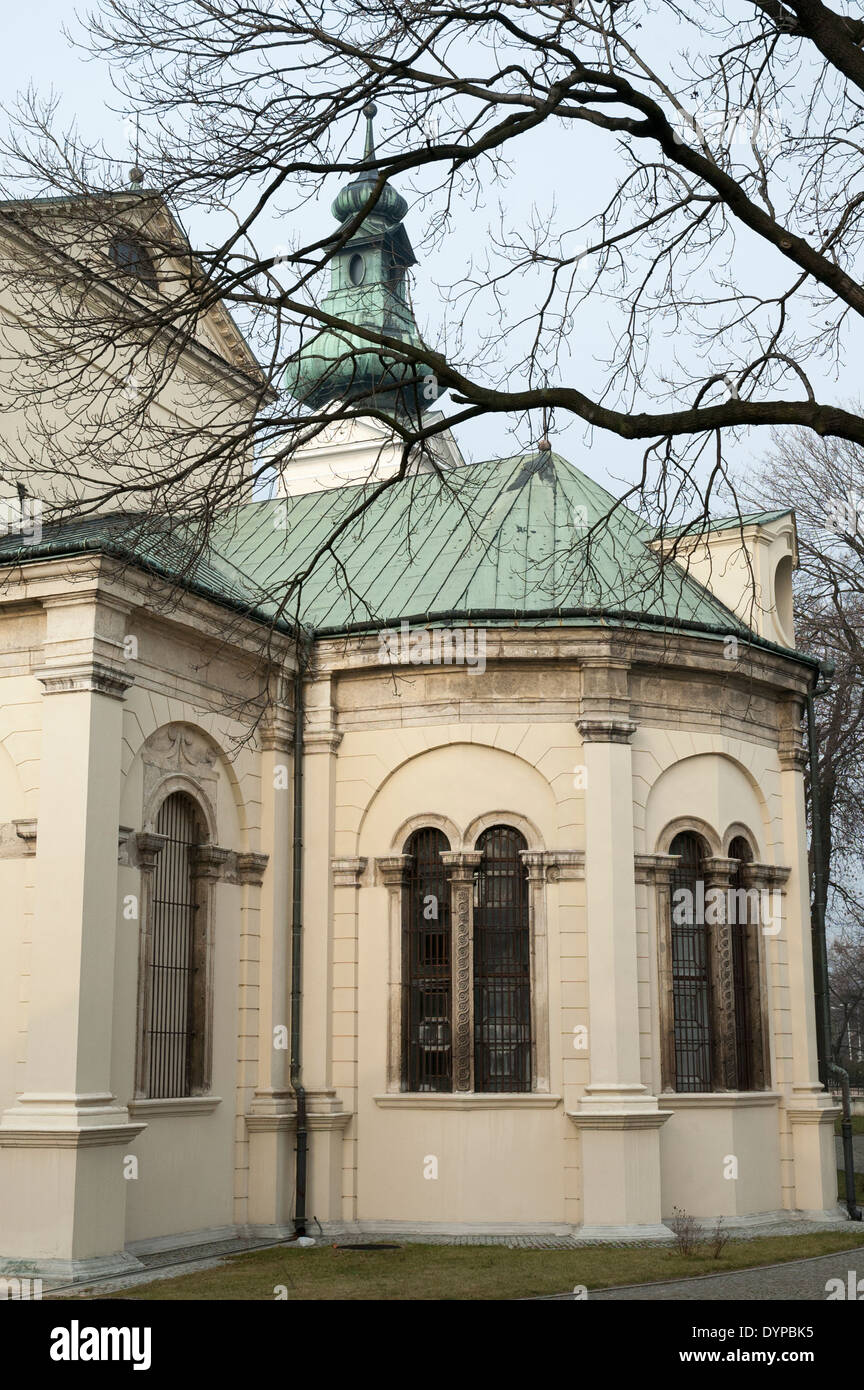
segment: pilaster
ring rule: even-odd
[[[42,664],[36,672],[43,686],[40,796],[36,858],[37,877],[29,1023],[24,1091],[0,1120],[0,1257],[5,1250],[54,1275],[135,1263],[124,1255],[126,1188],[123,1157],[144,1126],[130,1123],[128,1111],[113,1094],[111,1073],[115,945],[118,911],[117,851],[121,778],[122,701],[133,676],[122,654],[128,609],[91,591],[45,600],[46,625]]]

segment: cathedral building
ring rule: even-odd
[[[371,415],[321,434],[282,465],[272,498],[248,500],[215,519],[206,562],[175,575],[171,547],[124,515],[101,513],[1,542],[0,652],[0,1268],[64,1279],[138,1267],[141,1253],[239,1234],[521,1234],[620,1240],[666,1238],[673,1209],[731,1225],[839,1221],[831,1100],[817,1077],[800,715],[818,663],[795,650],[791,590],[797,536],[791,512],[719,520],[697,533],[658,534],[552,447],[467,465],[448,433],[401,477],[399,441]],[[334,256],[324,311],[422,348],[405,284],[413,258],[402,197],[391,186]],[[327,328],[304,349],[287,389],[317,410],[345,396],[432,418],[438,383],[356,338]],[[177,366],[241,415],[254,362],[227,314],[213,309]],[[139,193],[113,204],[125,236],[124,270],[158,293],[162,264],[147,251]],[[32,255],[32,223],[0,219],[4,264]],[[365,207],[369,174],[344,187],[332,209],[342,229]],[[320,551],[294,610],[274,598]],[[258,700],[265,645],[270,699]]]

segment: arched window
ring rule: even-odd
[[[702,863],[705,853],[703,841],[694,832],[677,833],[670,846],[669,853],[681,857],[672,875],[670,903],[675,1082],[674,1089],[680,1092],[711,1091],[713,1084],[713,1068],[710,934],[705,922],[704,903],[705,899]]]
[[[737,1090],[753,1090],[756,1086],[759,1069],[758,964],[753,928],[758,922],[758,912],[751,911],[743,867],[752,861],[752,851],[745,837],[737,836],[730,842],[728,857],[738,862],[730,880],[730,921],[732,957],[736,1054]]]
[[[163,801],[154,830],[164,841],[156,859],[150,901],[150,945],[145,1032],[145,1092],[148,1097],[189,1097],[200,1088],[205,998],[200,937],[202,933],[193,859],[194,849],[203,838],[197,805],[186,792],[174,792]]]
[[[143,282],[151,289],[157,289],[158,281],[153,261],[144,243],[132,233],[124,232],[116,235],[112,238],[109,248],[109,257],[119,271]]]
[[[519,854],[528,845],[519,830],[500,824],[484,831],[475,847],[483,856],[475,877],[473,952],[474,984],[474,1090],[515,1092],[531,1090],[530,946],[527,869]]]
[[[452,1008],[452,962],[449,878],[441,855],[451,847],[443,832],[432,827],[416,830],[405,844],[404,853],[410,857],[403,892],[403,1085],[410,1091],[453,1091]]]

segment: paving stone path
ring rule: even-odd
[[[827,1301],[826,1283],[829,1279],[840,1278],[847,1289],[850,1270],[859,1279],[864,1279],[864,1247],[825,1256],[737,1272],[706,1276],[660,1284],[638,1285],[605,1290],[589,1291],[587,1302],[606,1301]],[[571,1292],[546,1301],[574,1301]]]

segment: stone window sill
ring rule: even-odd
[[[561,1096],[543,1092],[491,1093],[425,1092],[421,1093],[393,1092],[373,1096],[374,1102],[379,1108],[408,1109],[451,1109],[455,1110],[554,1109],[561,1103]]]
[[[201,1096],[153,1098],[137,1098],[129,1102],[128,1109],[130,1116],[139,1116],[146,1118],[161,1116],[174,1116],[199,1115],[211,1113],[221,1104],[221,1097],[213,1095]]]

